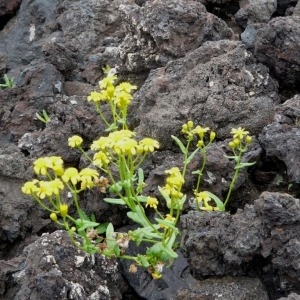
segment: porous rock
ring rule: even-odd
[[[248,275],[260,275],[265,284],[269,285],[269,291],[276,290],[280,292],[286,292],[291,289],[298,290],[300,286],[300,274],[299,261],[300,257],[298,233],[300,226],[299,200],[287,194],[265,192],[251,205],[246,205],[244,210],[239,210],[235,215],[219,212],[208,213],[200,212],[191,212],[181,217],[183,232],[181,247],[186,250],[192,274],[199,279],[208,276],[218,276],[231,275],[235,276]],[[268,270],[272,270],[272,279],[270,283],[269,279]]]
[[[274,75],[279,80],[282,87],[287,88],[298,88],[300,80],[300,28],[299,24],[300,20],[297,16],[291,16],[287,17],[280,17],[272,19],[270,22],[257,33],[257,37],[255,45],[255,56],[258,61],[268,66]]]
[[[1,277],[0,281],[5,288],[1,290],[1,295],[2,299],[22,299],[29,298],[34,300],[59,299],[75,299],[80,300],[85,299],[89,300],[102,299],[122,299],[118,286],[122,286],[122,281],[121,277],[117,272],[117,263],[112,260],[108,260],[99,255],[89,255],[79,250],[73,246],[67,233],[63,231],[57,231],[51,234],[45,234],[33,243],[25,247],[21,255],[13,260],[4,261],[0,261],[1,269]],[[7,282],[7,278],[13,281],[13,285]]]
[[[184,56],[188,51],[196,49],[206,41],[211,41],[235,38],[232,30],[221,20],[214,15],[208,13],[203,5],[194,1],[175,1],[171,0],[163,1],[155,1],[151,0],[146,2],[144,6],[132,5],[121,5],[120,10],[128,28],[128,33],[120,46],[120,55],[123,63],[129,70],[134,71],[153,68],[159,66],[164,65],[172,59]]]
[[[172,134],[180,133],[182,124],[190,119],[204,126],[208,126],[216,131],[219,138],[223,139],[230,136],[230,131],[233,126],[241,126],[246,128],[253,134],[259,133],[262,128],[273,120],[274,114],[274,104],[277,100],[277,84],[269,75],[268,70],[264,65],[252,63],[251,56],[244,48],[241,42],[225,40],[213,42],[207,42],[199,48],[190,52],[184,57],[171,62],[165,67],[151,71],[147,81],[136,94],[132,109],[135,113],[131,115],[131,123],[141,135],[148,135],[159,140],[163,148],[170,147]]]

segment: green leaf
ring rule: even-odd
[[[149,263],[145,256],[138,254],[137,257],[139,263],[145,268],[149,267],[150,264]]]
[[[182,153],[186,155],[187,154],[187,150],[186,148],[180,140],[181,139],[179,139],[175,136],[171,135],[172,139],[176,142],[180,149]]]
[[[115,124],[111,124],[108,128],[105,129],[106,132],[110,132],[118,129],[118,128]]]
[[[102,233],[106,232],[107,228],[109,223],[105,222],[107,223],[103,223],[99,225],[96,229],[98,234],[102,234]]]
[[[158,218],[155,218],[156,222],[159,224],[165,225],[166,226],[176,231],[179,230],[174,226],[174,222]]]
[[[165,193],[163,189],[159,186],[158,185],[158,189],[160,193],[166,201],[167,207],[169,208],[172,202],[171,199],[167,193]]]
[[[109,198],[104,198],[104,201],[108,203],[122,205],[126,205],[125,201],[121,199]]]
[[[109,223],[106,230],[106,241],[107,245],[110,249],[114,249],[114,248],[116,244],[116,240],[114,236],[114,228],[112,224],[113,223]]]
[[[142,226],[147,227],[148,225],[148,223],[146,219],[145,220],[145,215],[143,214],[142,209],[139,205],[136,205],[135,208],[135,212],[131,211],[127,213],[127,216],[135,222],[142,225]]]
[[[240,163],[239,165],[235,166],[235,169],[240,169],[248,167],[253,165],[257,162],[252,162],[250,163]]]
[[[140,202],[145,202],[143,203],[147,202],[147,197],[145,196],[137,196],[137,200]]]
[[[212,198],[219,209],[221,211],[225,211],[225,207],[222,201],[214,194],[208,191],[204,191]]]
[[[186,161],[186,164],[189,164],[194,157],[197,153],[199,150],[199,148],[198,148],[194,150],[191,154]]]
[[[77,219],[76,222],[77,227],[78,227],[77,229],[79,233],[89,228],[93,228],[101,224],[99,223],[86,220]]]
[[[136,190],[138,194],[142,193],[144,186],[144,173],[142,168],[139,168],[138,171],[138,185]]]

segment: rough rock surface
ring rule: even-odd
[[[229,137],[232,126],[240,126],[245,127],[255,135],[274,118],[274,105],[277,100],[277,83],[269,76],[267,68],[260,64],[256,64],[251,61],[251,54],[246,51],[240,42],[224,40],[215,42],[207,42],[197,49],[188,53],[184,58],[168,63],[166,67],[161,68],[151,71],[147,80],[138,92],[135,101],[133,126],[138,128],[139,134],[149,135],[159,140],[164,148],[171,144],[171,135],[180,132],[182,124],[191,118],[198,124],[204,124],[217,131],[219,139]]]
[[[33,299],[54,298],[64,289],[69,292],[68,299],[77,299],[82,286],[87,298],[106,299],[107,295],[98,293],[109,291],[111,299],[131,299],[163,297],[168,299],[184,288],[176,298],[215,300],[221,294],[231,299],[236,284],[240,289],[238,297],[264,298],[266,289],[270,300],[281,298],[296,299],[300,293],[299,281],[298,200],[283,193],[287,192],[299,197],[299,106],[300,60],[299,32],[300,0],[280,0],[265,2],[261,1],[181,0],[65,0],[61,1],[29,0],[0,0],[0,84],[4,74],[15,78],[16,88],[0,89],[0,291],[2,300],[23,299],[33,290]],[[203,187],[222,197],[226,194],[234,166],[223,154],[229,154],[228,139],[231,128],[241,126],[250,131],[255,140],[244,161],[257,161],[256,165],[240,173],[228,208],[232,214],[201,214],[193,212],[183,217],[183,222],[195,222],[185,229],[187,257],[194,262],[191,266],[194,277],[210,277],[195,284],[184,257],[180,258],[180,268],[175,264],[166,280],[153,282],[142,271],[139,280],[132,278],[125,267],[121,272],[140,295],[127,288],[118,273],[104,274],[106,260],[98,259],[96,265],[86,256],[82,267],[76,268],[73,257],[79,252],[71,246],[62,232],[37,238],[45,231],[53,231],[48,214],[40,210],[35,202],[20,193],[21,184],[33,176],[31,167],[32,161],[42,155],[61,155],[68,165],[83,167],[89,163],[75,150],[70,150],[66,142],[70,135],[79,134],[86,140],[84,146],[87,150],[91,141],[104,133],[104,127],[91,105],[86,102],[86,96],[96,85],[103,73],[101,68],[107,65],[118,67],[121,80],[129,80],[140,87],[131,106],[130,119],[131,127],[141,135],[148,135],[161,141],[161,148],[144,163],[147,180],[146,191],[157,196],[157,186],[164,183],[166,169],[180,164],[182,156],[170,138],[171,134],[180,136],[181,125],[189,119],[218,131],[216,145],[211,148],[206,170],[203,176]],[[118,228],[128,224],[124,208],[104,203],[99,192],[93,190],[83,194],[80,201],[87,214],[94,213],[100,222],[112,222]],[[189,176],[185,187],[189,200],[193,194],[195,179]],[[50,115],[51,121],[44,125],[34,115],[43,110]],[[199,154],[189,168],[199,167],[203,158]],[[55,258],[57,265],[45,260],[47,250]],[[96,275],[89,282],[85,277],[92,269]],[[54,248],[41,242],[46,239],[53,240]],[[56,243],[57,234],[62,238],[62,245]],[[62,255],[67,252],[72,255],[63,261]],[[258,197],[263,190],[277,193],[265,193]],[[225,278],[215,278],[216,273]],[[70,273],[65,267],[76,271]],[[192,208],[187,204],[186,212]],[[243,276],[240,281],[235,275]]]
[[[195,212],[191,212],[181,217],[181,222],[183,230],[182,246],[187,252],[189,263],[193,276],[200,279],[209,276],[222,276],[227,275],[238,276],[251,274],[261,277],[266,285],[273,285],[273,292],[278,291],[285,292],[293,288],[298,291],[300,286],[299,282],[300,274],[299,261],[300,257],[298,232],[300,224],[299,200],[287,194],[263,192],[253,205],[247,205],[244,210],[240,210],[234,216],[224,213],[215,212],[210,214]],[[272,269],[274,282],[269,282],[268,274]]]
[[[30,299],[42,300],[51,299],[75,299],[80,300],[85,299],[89,300],[104,299],[123,299],[118,287],[122,287],[122,279],[118,271],[117,262],[107,260],[103,257],[98,255],[92,256],[80,251],[73,246],[67,233],[63,231],[57,231],[51,234],[44,234],[33,243],[23,249],[23,253],[16,258],[6,261],[0,261],[1,268],[0,295],[1,299]]]

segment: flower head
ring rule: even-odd
[[[111,148],[114,144],[114,143],[113,139],[109,136],[107,137],[101,137],[97,140],[94,141],[91,146],[91,150],[103,150],[107,148]]]
[[[124,154],[127,155],[135,155],[137,151],[137,141],[131,138],[125,138],[116,142],[113,148],[114,152],[118,155]]]
[[[61,204],[59,207],[59,211],[62,217],[65,218],[68,214],[68,205],[66,204]]]
[[[95,181],[97,181],[99,176],[98,172],[96,170],[89,168],[85,168],[81,170],[79,174],[81,182],[81,187],[82,189],[89,188],[93,187],[95,185],[94,182]]]
[[[132,99],[132,95],[124,91],[120,91],[116,93],[115,92],[115,97],[114,102],[117,106],[119,109],[123,109],[127,108],[129,104],[130,104]]]
[[[76,135],[73,136],[68,139],[68,145],[72,148],[80,147],[82,144],[83,140],[80,136]]]
[[[98,152],[94,154],[93,160],[93,164],[101,168],[104,165],[108,165],[110,161],[110,158],[107,153],[106,153],[102,151],[98,151]]]
[[[64,185],[62,181],[60,179],[56,178],[54,180],[50,181],[49,182],[49,189],[53,190],[52,191],[52,194],[57,195],[59,195],[60,190],[63,190],[64,189]]]
[[[41,157],[34,161],[33,166],[34,164],[34,171],[37,175],[41,174],[42,175],[46,175],[48,170],[47,170],[49,166],[49,159],[46,157]]]
[[[146,207],[150,206],[152,208],[157,209],[158,201],[156,198],[148,196],[147,199],[146,205],[145,205]]]
[[[26,182],[22,187],[21,189],[23,193],[28,195],[33,194],[36,192],[37,192],[38,188],[36,185],[36,184],[38,181],[39,180],[35,179],[34,180]]]
[[[100,89],[105,89],[109,86],[114,85],[114,82],[117,78],[117,76],[113,74],[108,74],[104,79],[99,82]]]
[[[62,178],[63,181],[67,183],[68,183],[70,180],[73,185],[76,185],[81,179],[79,175],[78,170],[76,168],[70,167],[65,170],[64,173],[61,178]]]
[[[127,93],[131,93],[132,90],[136,90],[137,88],[137,86],[133,85],[132,85],[128,82],[123,82],[121,83],[116,87],[117,91],[125,91]]]
[[[145,138],[140,141],[139,142],[138,147],[141,147],[142,151],[146,153],[150,152],[154,152],[155,148],[158,149],[159,147],[159,142],[153,139],[149,138]]]
[[[204,138],[204,134],[210,130],[209,127],[202,127],[198,125],[198,126],[195,127],[192,131],[192,133],[197,134],[199,135],[200,139],[203,139]]]
[[[242,140],[244,136],[248,135],[250,133],[243,128],[239,127],[237,129],[233,128],[232,127],[231,133],[233,136],[233,138],[236,138]]]
[[[43,200],[47,196],[52,196],[53,192],[53,188],[51,187],[49,182],[47,181],[39,181],[39,185],[38,189],[36,193],[39,198]]]

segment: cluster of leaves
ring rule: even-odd
[[[3,79],[4,83],[0,84],[0,89],[9,88],[13,88],[15,85],[14,80],[13,78],[9,78],[7,74],[4,74]]]
[[[159,148],[159,142],[149,137],[137,139],[134,131],[129,130],[127,123],[127,115],[128,107],[132,99],[132,93],[137,87],[125,82],[115,85],[117,76],[111,69],[105,78],[99,82],[99,91],[94,91],[89,95],[87,100],[93,103],[99,115],[107,126],[107,136],[103,136],[95,140],[90,146],[93,155],[89,157],[82,147],[83,139],[77,135],[68,138],[69,147],[78,149],[90,162],[92,167],[87,167],[81,170],[71,167],[65,168],[62,158],[57,156],[44,157],[37,159],[34,163],[34,171],[38,179],[26,182],[22,188],[23,193],[32,196],[42,208],[49,212],[51,220],[66,229],[75,245],[89,253],[101,253],[110,258],[128,259],[133,261],[129,271],[136,272],[138,266],[146,267],[155,279],[160,278],[165,264],[170,263],[176,258],[177,237],[180,233],[177,224],[187,197],[182,191],[185,181],[187,167],[197,152],[201,151],[204,158],[202,168],[193,173],[199,175],[195,192],[198,210],[224,210],[239,170],[249,165],[241,163],[241,158],[251,141],[247,131],[241,128],[232,130],[233,140],[230,144],[234,154],[233,158],[236,162],[236,172],[225,203],[207,191],[199,191],[200,182],[206,162],[206,151],[210,144],[214,141],[216,134],[207,127],[195,126],[191,120],[182,126],[182,132],[186,137],[186,144],[173,135],[173,138],[180,148],[183,154],[183,170],[176,166],[166,171],[166,181],[164,187],[157,187],[161,195],[160,199],[142,194],[145,186],[144,173],[141,165],[147,156]],[[103,199],[109,203],[128,207],[127,216],[140,227],[127,233],[115,231],[113,224],[99,224],[93,216],[89,217],[81,210],[78,199],[81,192],[96,187],[103,193],[109,193],[110,197]],[[147,243],[148,247],[145,253],[141,253],[135,256],[128,254],[126,250],[130,242],[137,244]],[[76,208],[78,217],[75,218],[69,214],[68,194],[72,195],[72,201]],[[106,118],[101,107],[103,103],[109,104],[111,114],[111,120]],[[164,200],[168,210],[165,214],[159,211],[160,200]],[[155,214],[154,220],[148,218],[145,211],[148,206]],[[191,154],[189,148],[195,139],[197,147]],[[211,206],[211,200],[215,202],[215,206]],[[117,176],[112,170],[118,170]]]

